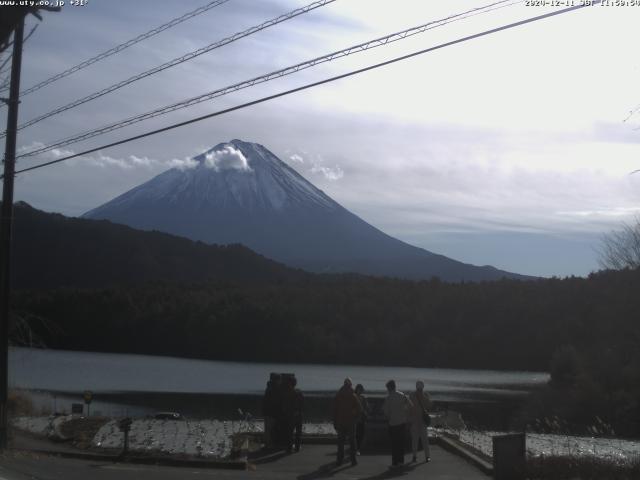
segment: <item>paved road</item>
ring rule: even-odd
[[[356,467],[346,466],[334,469],[335,451],[333,446],[314,445],[305,447],[302,452],[255,465],[250,471],[241,471],[191,468],[187,467],[167,467],[67,459],[16,452],[11,452],[0,458],[0,480],[85,480],[89,477],[93,480],[142,480],[201,479],[231,480],[244,479],[265,480],[288,479],[305,480],[325,479],[346,480],[378,480],[401,478],[408,480],[420,478],[427,478],[431,480],[485,480],[489,478],[472,465],[458,457],[436,446],[432,446],[432,461],[428,464],[422,462],[407,465],[404,469],[393,470],[389,468],[390,457],[385,455],[364,455],[359,458],[359,463]]]

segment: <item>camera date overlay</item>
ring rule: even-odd
[[[57,8],[65,6],[87,6],[90,0],[0,0],[0,6],[5,6],[28,7],[34,8],[43,7],[50,7]]]
[[[568,7],[589,6],[612,7],[640,7],[640,0],[563,0],[525,0],[524,4],[528,7],[559,7],[564,8]]]

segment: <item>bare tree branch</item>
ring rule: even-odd
[[[604,235],[599,250],[599,263],[602,268],[616,270],[640,268],[640,217],[637,217],[631,224],[623,223],[620,230],[616,230]]]

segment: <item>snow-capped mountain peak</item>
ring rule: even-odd
[[[105,219],[146,230],[158,230],[209,243],[225,244],[242,243],[257,252],[286,264],[315,271],[346,271],[411,278],[429,278],[433,276],[451,280],[497,279],[508,274],[489,267],[477,267],[456,261],[407,244],[382,232],[342,207],[296,172],[262,145],[234,139],[220,144],[195,157],[188,168],[173,168],[83,215],[88,218]]]
[[[332,210],[341,207],[268,150],[261,145],[235,139],[229,142],[221,143],[194,158],[194,168],[173,168],[96,209],[89,212],[85,216],[93,217],[114,207],[125,208],[129,204],[137,202],[165,202],[176,205],[181,204],[186,210],[208,208],[263,210],[285,212],[290,209],[309,208],[318,208]]]

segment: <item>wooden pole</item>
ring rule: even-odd
[[[13,216],[13,199],[16,145],[19,99],[21,64],[24,29],[24,18],[21,18],[14,31],[14,38],[11,77],[10,94],[8,101],[7,132],[5,143],[4,169],[2,202],[0,224],[0,262],[1,266],[0,277],[0,451],[8,448],[8,346],[11,279],[11,243]]]

